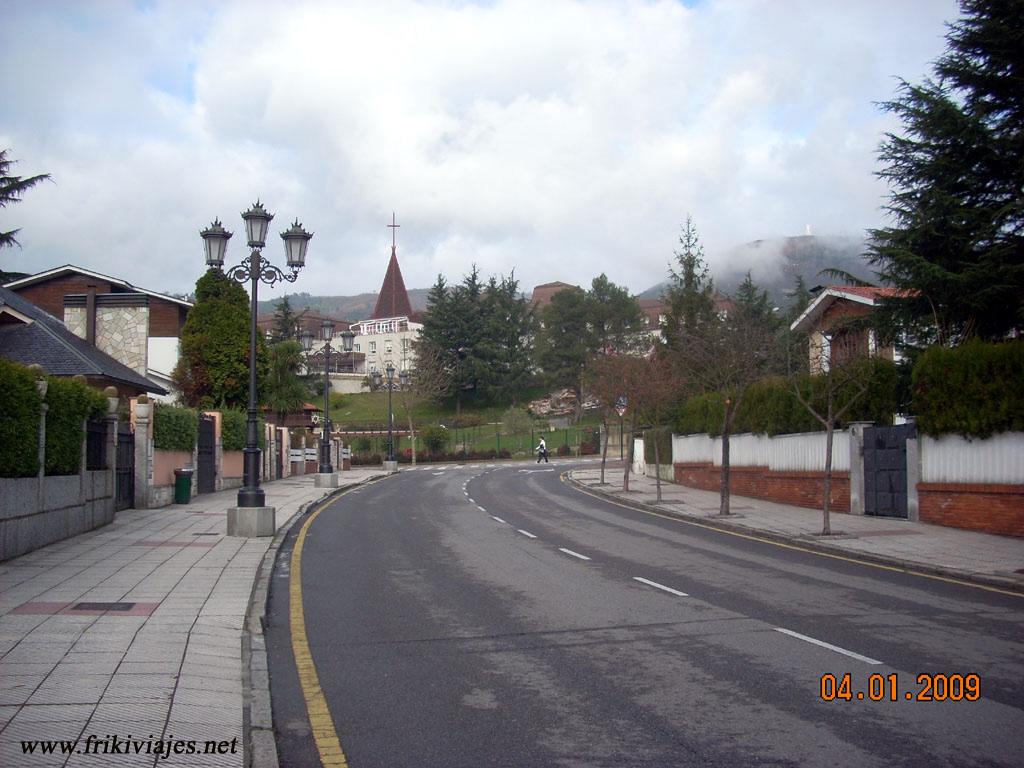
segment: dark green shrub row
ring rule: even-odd
[[[912,406],[920,431],[929,434],[957,433],[966,436],[984,437],[1004,431],[1024,431],[1024,342],[1019,340],[996,344],[972,341],[955,348],[934,347],[925,352],[916,363],[912,376]]]
[[[46,422],[45,453],[46,475],[64,475],[77,473],[80,469],[83,443],[85,438],[85,422],[87,418],[102,416],[106,411],[107,402],[105,396],[81,380],[56,377],[48,377],[46,400],[48,407]]]
[[[797,398],[792,381],[782,377],[773,377],[757,382],[748,389],[734,418],[732,433],[786,434],[821,430],[822,425]],[[881,359],[872,359],[858,364],[857,378],[867,383],[867,390],[859,396],[836,424],[840,428],[853,421],[868,421],[878,424],[891,424],[899,404],[899,378],[896,366],[892,362]],[[677,432],[683,434],[705,433],[715,436],[721,435],[725,411],[725,395],[721,393],[708,393],[688,399],[679,409],[674,427]],[[824,416],[826,405],[826,379],[822,376],[805,375],[795,379],[802,395]],[[858,390],[851,383],[837,391],[835,410],[841,409]]]
[[[30,477],[38,474],[38,434],[41,402],[37,391],[34,374],[22,366],[0,358],[0,434],[3,438],[0,442],[0,477]]]
[[[157,404],[153,408],[153,433],[154,447],[159,450],[192,452],[196,445],[198,425],[198,417],[196,411],[188,408]]]
[[[240,451],[244,449],[247,437],[247,412],[235,410],[222,410],[221,434],[222,450],[227,451]],[[258,434],[263,435],[263,430],[261,424]]]

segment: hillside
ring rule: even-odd
[[[718,254],[713,259],[712,276],[719,291],[731,294],[743,280],[749,269],[756,284],[768,291],[770,297],[777,306],[785,306],[788,302],[786,294],[793,289],[797,275],[802,276],[808,288],[836,281],[820,274],[823,269],[833,268],[848,272],[861,279],[871,281],[876,279],[863,256],[866,246],[862,239],[850,237],[801,236],[758,240],[741,245]],[[668,283],[662,282],[641,293],[639,298],[658,298]]]

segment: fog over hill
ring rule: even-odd
[[[786,306],[790,301],[785,295],[793,289],[798,275],[803,277],[807,288],[837,282],[819,273],[830,268],[846,271],[863,280],[876,282],[877,278],[864,256],[867,242],[861,238],[845,236],[806,236],[776,238],[752,241],[716,255],[714,262],[718,265],[711,273],[717,289],[730,295],[743,280],[748,269],[759,287],[767,290],[772,301],[779,306]],[[658,298],[667,286],[666,280],[640,293],[638,298]]]
[[[865,240],[856,237],[808,235],[804,236],[755,240],[717,254],[713,260],[717,266],[711,274],[719,291],[732,294],[749,269],[756,284],[768,291],[773,302],[778,306],[785,306],[790,302],[786,295],[794,287],[797,275],[802,276],[808,288],[836,281],[819,274],[824,269],[833,268],[846,271],[862,279],[874,282],[876,278],[863,255],[866,250]],[[353,321],[369,318],[378,297],[376,293],[364,293],[352,296],[314,296],[307,293],[298,293],[287,296],[294,312],[306,308],[335,318]],[[409,298],[414,312],[425,310],[429,288],[408,289]],[[639,294],[637,298],[658,298],[668,284],[662,281]],[[273,313],[279,299],[258,302],[260,315]],[[574,283],[587,288],[595,275],[578,275]]]

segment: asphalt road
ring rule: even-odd
[[[312,522],[304,545],[301,580],[309,648],[343,749],[353,768],[528,766],[672,766],[697,765],[917,766],[1024,765],[1024,599],[853,563],[718,532],[620,507],[565,486],[558,475],[570,465],[511,464],[410,470],[341,497]],[[319,765],[294,664],[289,626],[288,565],[297,525],[282,551],[273,583],[269,634],[272,694],[282,766]],[[850,699],[822,700],[822,675],[848,676]],[[980,699],[927,701],[920,696],[971,693],[971,675],[979,676]]]

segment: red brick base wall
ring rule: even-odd
[[[824,494],[824,472],[791,472],[773,471],[765,467],[730,467],[731,491],[735,494],[820,510]],[[720,489],[720,468],[708,463],[683,463],[674,465],[675,483],[716,492]],[[830,509],[839,512],[850,512],[849,472],[835,471],[832,476]]]
[[[1024,537],[1024,485],[925,483],[919,483],[917,487],[919,500],[919,520],[923,522],[967,529],[988,533]]]

